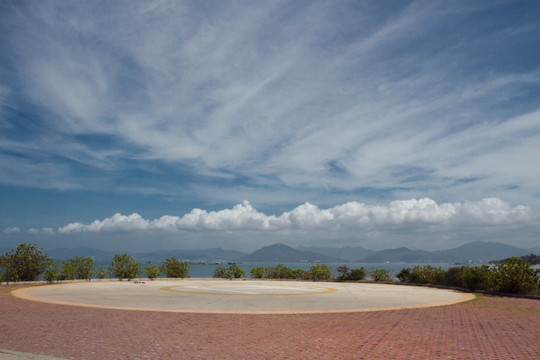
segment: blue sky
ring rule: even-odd
[[[279,241],[293,245],[360,246],[379,248],[405,246],[430,249],[451,248],[473,240],[499,241],[527,248],[540,245],[540,165],[540,4],[536,1],[509,2],[477,1],[356,1],[329,2],[307,1],[214,1],[194,2],[122,1],[2,1],[0,11],[0,247],[9,247],[26,240],[47,248],[87,246],[111,249],[198,248],[217,246],[248,251]]]

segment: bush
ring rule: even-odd
[[[130,280],[136,277],[140,274],[140,264],[135,260],[133,256],[126,254],[118,254],[118,253],[114,255],[110,268],[110,272],[112,276],[117,277],[121,280],[125,278]]]
[[[234,264],[228,267],[227,271],[231,273],[233,278],[241,278],[245,276],[245,271],[236,265]]]
[[[331,271],[328,265],[324,264],[318,264],[316,265],[312,265],[309,272],[310,272],[310,277],[313,281],[328,280],[331,278]]]
[[[539,280],[534,271],[529,263],[522,259],[517,257],[508,258],[503,264],[498,265],[493,274],[494,284],[496,290],[500,292],[514,293],[518,293],[522,294],[537,291],[540,285]]]
[[[50,263],[52,264],[49,264],[43,274],[43,278],[49,283],[51,283],[59,279],[59,272],[58,263],[54,262]]]
[[[337,270],[340,275],[336,278],[339,280],[351,280],[353,281],[364,280],[367,274],[366,270],[363,267],[354,269],[350,269],[345,265],[341,265]]]
[[[444,280],[441,284],[441,285],[445,285],[453,287],[463,288],[464,287],[463,282],[463,274],[465,270],[465,269],[464,265],[460,267],[452,267],[447,270],[444,274]]]
[[[337,268],[338,275],[337,280],[348,280],[349,275],[350,271],[347,265],[342,265]]]
[[[240,278],[245,276],[245,271],[239,267],[237,265],[233,264],[226,268],[219,264],[215,269],[213,277],[216,278],[225,278],[229,279],[236,278]]]
[[[94,273],[95,260],[90,257],[81,257],[77,256],[68,259],[63,262],[63,275],[65,269],[65,275],[70,279],[85,279],[90,280]]]
[[[291,273],[292,279],[303,280],[308,280],[311,278],[311,274],[309,270],[297,269],[295,269],[291,271]]]
[[[348,280],[358,281],[359,280],[363,280],[366,278],[367,274],[366,270],[362,267],[361,268],[351,269],[350,272]]]
[[[255,267],[250,270],[250,274],[252,278],[262,279],[264,277],[265,273],[268,269],[269,268],[263,267]]]
[[[183,262],[174,257],[170,257],[163,262],[162,261],[161,270],[167,277],[174,278],[182,278],[189,277],[190,266],[187,262]]]
[[[232,274],[228,274],[226,268],[221,265],[223,264],[218,264],[214,271],[213,276],[213,278],[231,278],[232,276]]]
[[[412,268],[405,268],[400,271],[396,276],[399,281],[405,283],[428,284],[444,284],[446,281],[445,275],[446,276],[445,272],[442,268],[438,267],[436,268],[430,265],[417,265]]]
[[[106,268],[102,267],[101,267],[96,270],[96,274],[99,280],[100,279],[104,279],[109,277],[109,272]]]
[[[22,243],[15,249],[5,254],[0,257],[0,280],[8,282],[13,281],[37,281],[48,266],[52,263],[52,259],[34,244]]]
[[[476,290],[481,290],[488,291],[493,289],[493,273],[491,269],[488,265],[481,265],[483,266],[464,267],[461,277],[462,281],[462,285],[465,289],[473,291]]]
[[[411,283],[413,282],[411,269],[409,268],[403,268],[396,276],[396,277],[400,282],[405,283]]]
[[[161,276],[161,267],[155,264],[151,264],[153,265],[147,265],[145,268],[145,272],[148,278],[152,280]]]
[[[377,282],[390,282],[392,281],[392,277],[388,270],[384,269],[377,269],[369,271],[369,275],[372,279],[373,280]]]
[[[66,263],[63,263],[61,267],[61,271],[58,278],[60,280],[74,280],[76,277],[76,270],[74,266],[70,264]]]
[[[267,270],[264,277],[271,279],[292,279],[293,277],[293,273],[291,269],[286,266],[282,264],[280,264],[273,267],[267,269]]]

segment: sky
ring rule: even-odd
[[[116,1],[7,1],[0,4],[0,249],[31,241],[45,248],[84,246],[109,250],[192,249],[218,247],[249,252],[277,242],[298,246],[361,246],[377,250],[405,246],[414,249],[449,249],[474,240],[495,241],[526,248],[540,245],[540,1]]]

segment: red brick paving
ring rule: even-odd
[[[239,315],[148,312],[100,309],[48,304],[24,300],[10,296],[8,287],[0,286],[0,348],[10,350],[74,359],[360,359],[540,359],[540,300],[483,296],[469,302],[448,306],[417,309],[355,313],[289,315]]]

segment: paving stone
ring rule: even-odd
[[[87,308],[35,302],[14,297],[9,292],[18,286],[0,286],[0,349],[71,359],[319,359],[540,359],[540,300],[487,296],[481,296],[472,301],[453,305],[427,308],[355,313],[306,314],[285,315],[281,314],[225,314],[175,313]]]

